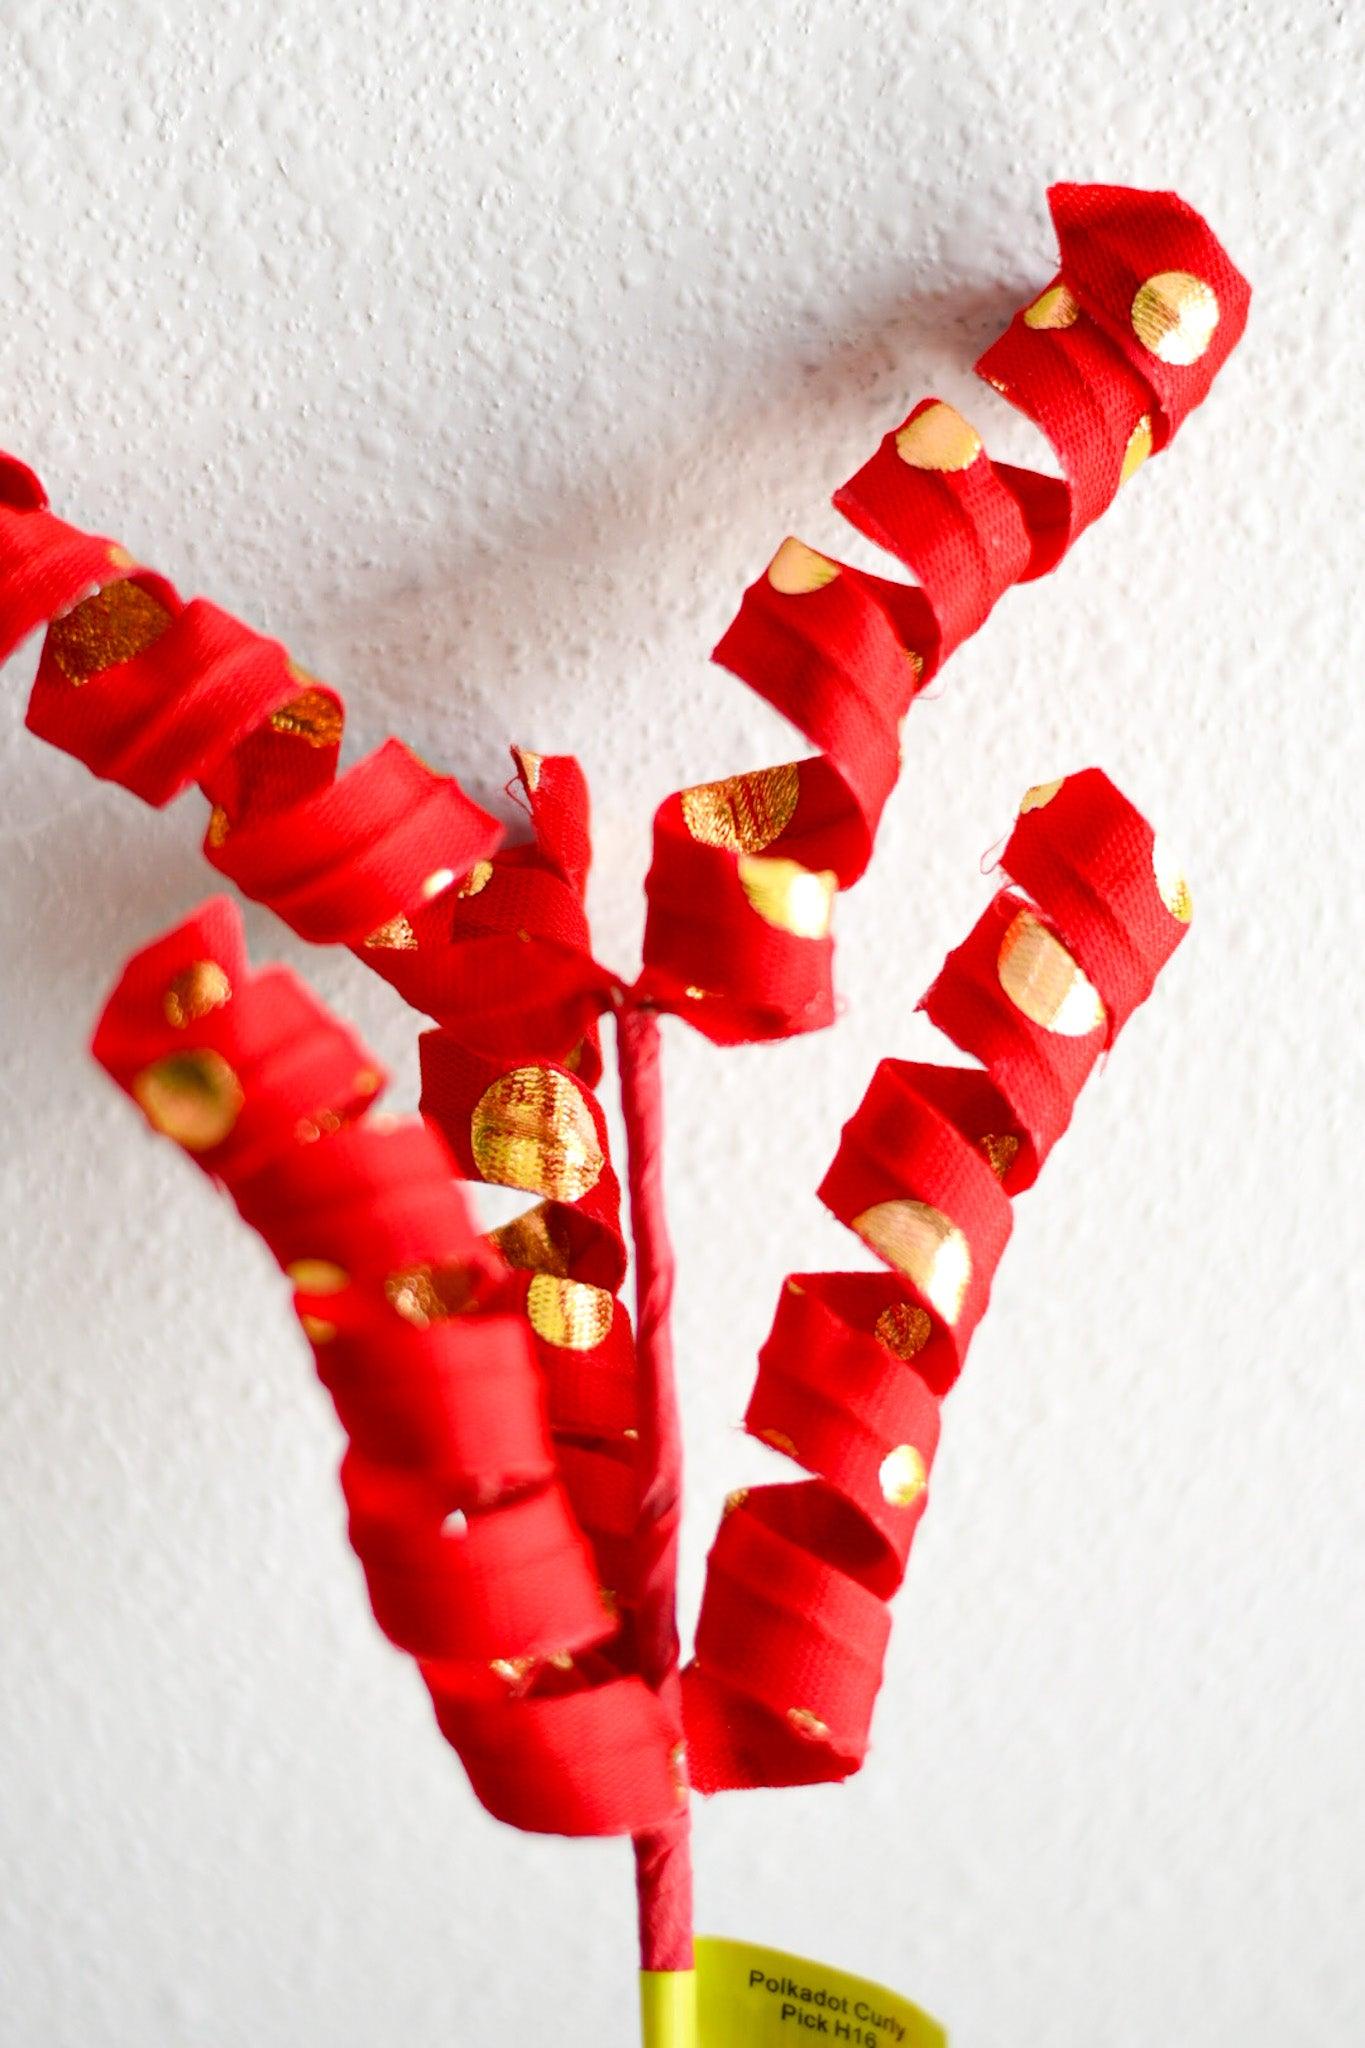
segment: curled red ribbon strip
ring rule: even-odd
[[[834,1014],[830,912],[834,893],[861,876],[900,763],[899,726],[912,700],[1011,585],[1048,572],[1148,455],[1162,450],[1206,392],[1245,328],[1250,290],[1202,219],[1174,194],[1058,184],[1048,194],[1060,252],[1060,272],[977,363],[977,372],[1041,427],[1058,455],[1062,479],[990,460],[975,429],[947,403],[925,398],[833,499],[850,523],[914,572],[917,588],[866,574],[788,538],[751,588],[714,654],[819,748],[818,756],[737,776],[670,797],[657,813],[641,990],[719,1042],[784,1035],[830,1023]]]
[[[819,1192],[824,1203],[886,1263],[888,1273],[801,1274],[787,1278],[744,1426],[800,1463],[813,1477],[732,1495],[710,1558],[693,1664],[683,1676],[691,1780],[700,1791],[838,1780],[862,1765],[889,1627],[888,1600],[902,1579],[938,1442],[940,1401],[958,1375],[1011,1227],[1011,1197],[1030,1185],[1067,1122],[1084,1081],[1186,933],[1190,893],[1143,819],[1098,769],[1029,792],[1002,863],[1027,894],[1001,889],[920,1005],[979,1069],[884,1060],[850,1122]]]
[[[129,962],[96,1030],[94,1054],[160,1131],[176,1140],[228,1193],[292,1279],[299,1316],[350,1443],[341,1470],[351,1532],[380,1627],[417,1660],[443,1730],[462,1757],[479,1798],[497,1816],[525,1829],[611,1834],[674,1820],[683,1796],[677,1728],[654,1691],[632,1673],[621,1627],[601,1598],[597,1563],[581,1532],[550,1424],[559,1388],[538,1366],[524,1309],[524,1282],[476,1232],[454,1181],[455,1163],[431,1123],[369,1118],[383,1079],[367,1051],[288,970],[249,971],[236,910],[219,898]]]

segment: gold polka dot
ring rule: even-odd
[[[921,1201],[906,1198],[883,1201],[853,1219],[852,1229],[891,1266],[904,1275],[949,1325],[957,1322],[971,1276],[971,1253],[966,1237],[939,1209]]]
[[[528,1655],[510,1659],[495,1659],[490,1662],[489,1668],[492,1673],[510,1686],[520,1686],[535,1668],[537,1659]]]
[[[1149,415],[1144,414],[1137,421],[1126,444],[1121,466],[1120,483],[1126,483],[1150,456],[1153,444],[1152,422]]]
[[[799,795],[799,765],[788,763],[690,788],[680,794],[684,820],[691,837],[701,843],[749,853],[759,853],[784,831],[794,815]]]
[[[723,1508],[723,1516],[727,1517],[741,1509],[749,1497],[749,1490],[746,1486],[732,1490],[726,1497]]]
[[[199,1048],[166,1056],[143,1069],[132,1081],[132,1094],[154,1129],[171,1138],[192,1154],[209,1150],[224,1142],[237,1120],[245,1099],[239,1078],[225,1059],[212,1048]]]
[[[1076,299],[1064,282],[1059,282],[1043,291],[1024,312],[1022,317],[1027,326],[1035,330],[1056,330],[1068,328],[1078,319],[1079,309]]]
[[[1159,359],[1171,365],[1188,366],[1199,360],[1209,348],[1221,314],[1215,292],[1205,281],[1185,271],[1171,271],[1152,275],[1139,287],[1132,302],[1131,323],[1139,342]]]
[[[406,915],[399,913],[369,934],[363,942],[365,948],[380,950],[417,950],[418,942],[412,926]]]
[[[568,1269],[568,1249],[556,1237],[552,1220],[553,1213],[547,1204],[542,1203],[486,1234],[508,1265],[516,1269],[547,1273],[564,1276]]]
[[[108,560],[111,566],[123,570],[130,570],[136,566],[135,557],[123,546],[119,544],[111,544],[108,550]]]
[[[798,1456],[796,1446],[790,1436],[780,1430],[769,1428],[758,1432],[760,1439],[771,1447],[785,1455],[794,1458]]]
[[[482,1179],[562,1200],[577,1200],[597,1183],[605,1166],[596,1128],[582,1091],[568,1076],[541,1066],[522,1066],[502,1076],[483,1093],[471,1116],[471,1144],[474,1158]]]
[[[201,960],[190,963],[173,978],[163,998],[163,1010],[168,1021],[176,1028],[184,1028],[227,1003],[232,995],[230,980],[221,965],[213,961]]]
[[[1002,939],[997,964],[999,982],[1012,1003],[1027,1019],[1049,1032],[1068,1037],[1086,1037],[1104,1024],[1106,1014],[1102,999],[1064,946],[1030,910],[1019,910]]]
[[[421,1330],[466,1310],[474,1296],[474,1277],[469,1266],[453,1264],[444,1266],[419,1265],[392,1273],[384,1280],[384,1293],[389,1304],[402,1319]]]
[[[457,893],[460,898],[468,898],[479,895],[493,877],[494,870],[492,860],[483,859],[475,864],[461,882]]]
[[[327,691],[311,687],[271,714],[269,724],[276,732],[304,740],[307,745],[320,749],[340,746],[344,723],[343,713],[338,703]],[[290,663],[291,672],[301,679],[307,674]]]
[[[300,1326],[311,1342],[317,1345],[327,1344],[334,1340],[337,1334],[337,1325],[325,1319],[304,1312],[299,1315]]]
[[[982,452],[982,443],[976,431],[953,406],[938,400],[913,417],[896,435],[896,449],[902,460],[912,467],[933,472],[959,472],[968,469]]]
[[[923,1457],[917,1447],[908,1443],[896,1446],[883,1460],[879,1468],[879,1483],[883,1497],[889,1505],[905,1508],[914,1504],[926,1490],[927,1474]]]
[[[206,832],[206,843],[211,848],[221,847],[226,841],[230,832],[230,822],[227,812],[220,806],[215,805],[211,811]]]
[[[924,658],[920,652],[912,648],[907,647],[900,650],[911,667],[917,683],[922,679],[924,671]]]
[[[769,583],[780,593],[791,595],[805,594],[827,585],[839,575],[839,565],[822,556],[795,537],[789,537],[784,540],[770,563],[767,573]]]
[[[1170,914],[1183,924],[1188,924],[1192,917],[1192,895],[1181,865],[1158,836],[1154,839],[1152,858],[1154,876],[1159,895]]]
[[[739,858],[738,877],[750,905],[765,922],[796,937],[822,939],[829,931],[838,877],[830,870],[814,871],[784,857],[743,854]]]
[[[787,1710],[787,1720],[792,1729],[804,1739],[816,1742],[827,1741],[829,1734],[828,1725],[810,1710],[799,1707],[792,1707]]]
[[[614,1305],[612,1294],[605,1290],[554,1274],[536,1273],[529,1286],[527,1300],[528,1317],[536,1334],[544,1341],[555,1346],[576,1351],[589,1351],[604,1341],[612,1328]]]
[[[1032,786],[1025,794],[1019,805],[1019,812],[1021,816],[1045,807],[1052,801],[1063,786],[1065,778],[1060,778]]]
[[[521,748],[514,749],[526,787],[531,793],[535,793],[538,789],[543,763],[543,756],[536,752]]]
[[[122,578],[88,597],[52,623],[46,642],[57,668],[71,683],[79,685],[98,673],[126,661],[156,642],[172,623],[172,614],[156,597],[132,580]]]
[[[683,992],[686,999],[693,1001],[705,1000],[708,991],[698,985],[687,985]]]
[[[620,1611],[620,1602],[618,1594],[612,1589],[603,1585],[598,1586],[598,1597],[604,1611],[613,1620],[618,1618]]]
[[[932,1333],[932,1322],[926,1311],[917,1304],[900,1302],[891,1304],[880,1313],[874,1327],[877,1338],[902,1360],[909,1361],[923,1349]]]
[[[299,1291],[311,1295],[325,1295],[342,1291],[350,1284],[350,1276],[344,1268],[332,1261],[323,1258],[305,1257],[291,1262],[284,1268],[286,1275]]]
[[[998,1178],[1003,1179],[1016,1159],[1020,1148],[1020,1139],[1014,1134],[988,1134],[981,1135],[977,1142],[989,1165]]]

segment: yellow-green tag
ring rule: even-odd
[[[882,1986],[806,1959],[728,1939],[702,1937],[696,1943],[696,1973],[642,1973],[641,1984],[644,2048],[796,2048],[800,2042],[841,2044],[841,2048],[947,2048],[947,2033],[916,2005]]]

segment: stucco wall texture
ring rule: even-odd
[[[1360,1288],[1362,611],[1350,601],[1361,536],[1360,13],[1307,0],[1176,6],[815,4],[408,6],[393,0],[1,0],[0,441],[37,466],[59,507],[276,634],[348,695],[354,752],[393,730],[500,805],[508,741],[581,753],[595,789],[599,949],[633,966],[652,808],[676,786],[790,756],[782,723],[705,658],[750,578],[787,531],[869,563],[827,497],[924,392],[962,403],[1001,456],[1045,462],[1037,436],[969,376],[972,359],[1052,264],[1043,188],[1058,176],[1174,187],[1205,212],[1256,288],[1249,332],[1206,406],[1051,578],[1010,595],[907,725],[905,770],[868,880],[839,905],[840,1027],[801,1045],[721,1053],[668,1028],[669,1191],[682,1271],[678,1335],[690,1457],[684,1613],[726,1489],[789,1469],[735,1430],[784,1271],[859,1262],[813,1190],[878,1056],[934,1056],[941,1044],[912,1004],[992,886],[979,869],[1028,784],[1098,761],[1183,850],[1196,895],[1194,934],[1092,1088],[1017,1226],[946,1433],[896,1624],[871,1763],[848,1787],[716,1801],[699,1813],[700,1922],[883,1978],[944,2016],[959,2047],[1337,2044],[1362,2037],[1365,1393]],[[335,1485],[340,1438],[267,1255],[88,1063],[87,1030],[122,956],[210,891],[196,798],[156,816],[22,732],[31,651],[4,674],[0,1421],[0,2040],[17,2048],[336,2048],[533,2041],[610,2048],[633,2039],[633,1906],[626,1848],[519,1838],[478,1811],[411,1670],[371,1625]],[[361,1024],[415,1102],[414,1021],[373,977],[248,910],[255,955],[288,959]]]

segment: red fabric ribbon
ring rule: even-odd
[[[358,1278],[312,1321],[335,1325],[324,1373],[357,1447],[344,1481],[380,1620],[418,1659],[484,1803],[518,1825],[597,1833],[674,1827],[677,1719],[641,1681],[636,1616],[652,1608],[664,1542],[645,1512],[656,1476],[641,1457],[639,1363],[618,1292],[627,1257],[597,1086],[603,1009],[672,1008],[718,1042],[812,1029],[833,1017],[830,902],[863,871],[899,762],[898,723],[914,696],[1011,582],[1043,573],[1204,395],[1245,324],[1248,289],[1202,221],[1174,195],[1062,186],[1051,193],[1062,271],[977,366],[1045,430],[1061,460],[1062,480],[992,462],[953,409],[925,400],[835,498],[842,511],[917,574],[918,588],[864,574],[788,541],[747,595],[716,653],[818,748],[815,757],[678,793],[657,815],[642,976],[631,990],[593,957],[583,898],[589,854],[587,789],[572,759],[516,755],[532,838],[504,847],[496,821],[394,739],[338,777],[343,704],[272,641],[54,516],[33,473],[0,455],[0,657],[45,623],[30,728],[154,805],[197,782],[212,806],[205,852],[215,868],[309,939],[345,943],[437,1026],[422,1039],[423,1112],[437,1131],[389,1143],[361,1118],[369,1063],[289,976],[251,979],[220,909],[183,944],[213,946],[234,996],[187,1024],[175,1047],[220,1055],[242,1088],[241,1114],[204,1160],[283,1257],[293,1213],[328,1232]],[[769,1571],[811,1603],[812,1639],[860,1642],[865,1705],[912,1518],[863,1498],[846,1467],[858,1386],[858,1429],[928,1456],[943,1368],[927,1357],[890,1383],[866,1315],[907,1304],[890,1284],[865,1275],[819,1280],[784,1298],[778,1378],[803,1393],[802,1457],[826,1392],[802,1361],[837,1357],[839,1392],[813,1483],[730,1519],[752,1587]],[[1013,1111],[1011,1193],[1064,1126],[1089,1047],[1031,1042],[999,1015],[991,925],[929,998],[931,1011],[990,1077],[922,1069],[912,1087],[885,1071],[858,1158],[872,1182],[901,1155],[938,1160],[937,1196],[972,1239],[973,1271],[944,1358],[958,1356],[1008,1224],[1008,1203],[960,1133]],[[426,1269],[448,1236],[477,1267],[451,1172],[526,1189],[541,1206],[494,1234],[498,1280],[486,1302],[419,1332],[383,1292],[403,1258]],[[126,1080],[161,1059],[178,952],[135,961],[102,1029],[101,1053]],[[455,1442],[474,1476],[529,1442],[532,1393],[544,1403],[537,1464],[496,1512],[478,1497],[463,1579],[432,1519]],[[1161,951],[1133,901],[1105,898],[1109,955],[1085,967],[1116,1030]],[[1025,873],[1015,844],[1016,877],[1081,949],[1092,943],[1092,862]],[[573,1541],[597,1605],[566,1578],[558,1666],[527,1576],[534,1559],[568,1557]],[[792,1736],[783,1768],[817,1776],[858,1749],[853,1709],[823,1739]],[[696,1673],[691,1688],[710,1782],[751,1782],[724,1762],[731,1726]],[[750,1701],[766,1758],[773,1705],[747,1690],[740,1645],[724,1712]],[[109,1019],[147,1033],[130,1068]],[[764,1636],[791,1658],[783,1608]],[[703,1672],[716,1657],[716,1622],[704,1619]]]
[[[915,573],[916,588],[870,575],[788,539],[746,594],[714,657],[757,691],[820,750],[815,756],[671,796],[657,813],[641,991],[719,1042],[784,1035],[828,1023],[834,1014],[829,916],[834,890],[854,883],[867,865],[882,809],[900,770],[900,724],[913,699],[1012,584],[1048,572],[1148,454],[1163,449],[1208,388],[1245,328],[1250,290],[1202,219],[1174,194],[1059,184],[1048,194],[1060,252],[1060,273],[977,363],[977,372],[1038,424],[1058,454],[1061,480],[989,459],[975,430],[948,404],[925,398],[833,499],[850,523]]]
[[[219,898],[129,962],[95,1032],[94,1054],[160,1131],[175,1139],[227,1192],[294,1282],[296,1308],[350,1443],[341,1470],[351,1533],[380,1627],[418,1661],[444,1732],[462,1756],[481,1801],[500,1818],[527,1829],[602,1834],[673,1822],[684,1798],[677,1722],[631,1668],[628,1639],[600,1588],[598,1563],[583,1535],[551,1421],[564,1390],[537,1363],[524,1310],[525,1282],[475,1230],[454,1180],[456,1165],[431,1123],[368,1118],[383,1079],[367,1051],[287,969],[249,970],[236,909]]]
[[[1011,1228],[1011,1197],[1030,1185],[1067,1121],[1084,1080],[1186,934],[1189,892],[1142,818],[1098,769],[1030,792],[1004,854],[1003,867],[1028,893],[1001,889],[920,1006],[980,1069],[884,1060],[851,1120],[820,1190],[823,1202],[885,1262],[888,1273],[795,1274],[786,1281],[745,1422],[750,1433],[795,1458],[813,1477],[732,1495],[711,1553],[693,1663],[683,1678],[691,1778],[700,1791],[841,1779],[862,1765],[889,1627],[887,1601],[902,1579],[938,1441],[940,1400],[957,1378]]]

